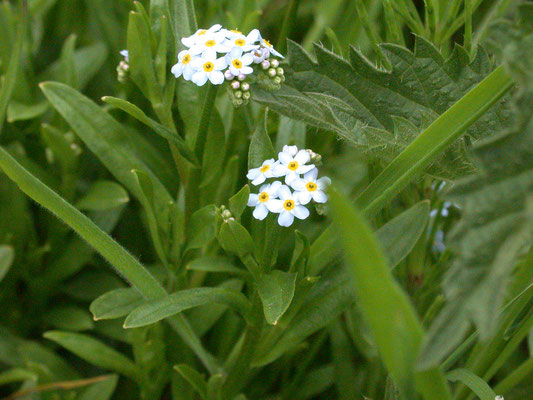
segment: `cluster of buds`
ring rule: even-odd
[[[229,221],[235,221],[235,219],[233,216],[233,215],[230,210],[225,207],[227,206],[221,205],[216,211],[220,216],[225,224],[226,223]]]
[[[248,103],[251,96],[250,91],[250,82],[245,74],[239,74],[238,76],[234,76],[228,69],[224,74],[225,78],[229,83],[228,86],[233,105],[237,107]]]

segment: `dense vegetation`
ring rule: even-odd
[[[295,399],[456,400],[533,399],[533,2],[515,0],[141,0],[20,0],[0,2],[0,398],[58,400],[156,399],[253,400]],[[197,46],[196,38],[207,33],[218,52]],[[237,38],[247,53],[227,46]]]

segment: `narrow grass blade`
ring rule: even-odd
[[[503,66],[500,66],[438,118],[386,167],[384,171],[373,181],[357,199],[357,205],[364,210],[367,216],[373,215],[391,201],[410,181],[427,167],[435,157],[441,153],[464,133],[466,129],[509,90],[513,83]]]
[[[408,298],[394,279],[387,264],[386,259],[372,231],[358,211],[352,207],[348,199],[335,190],[331,190],[331,204],[333,220],[345,249],[353,286],[362,313],[371,331],[384,363],[393,377],[404,398],[411,399],[415,397],[415,367],[423,336],[422,326]],[[417,376],[417,389],[428,399],[451,399],[442,372],[435,368],[431,373]]]
[[[485,381],[470,371],[465,369],[457,369],[447,374],[447,379],[453,382],[459,381],[466,385],[473,391],[480,400],[493,400],[496,398],[496,394]]]

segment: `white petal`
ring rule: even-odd
[[[246,176],[249,180],[252,180],[256,178],[261,174],[260,169],[261,168],[254,168],[249,170]]]
[[[249,206],[256,206],[258,203],[258,194],[255,194],[253,193],[249,195],[249,198],[247,204]]]
[[[309,191],[305,190],[307,191],[301,191],[296,193],[298,199],[301,204],[305,205],[309,203],[312,197],[312,195]]]
[[[211,33],[219,31],[222,26],[223,25],[217,24],[215,24],[207,30],[210,34]]]
[[[287,165],[281,165],[279,164],[272,167],[271,168],[273,176],[277,177],[281,177],[286,175],[290,170],[285,166]]]
[[[259,190],[261,191],[259,192],[264,192],[268,190],[270,188],[270,184],[265,184],[261,186]]]
[[[264,174],[261,173],[258,177],[253,180],[252,181],[251,183],[256,186],[264,182],[265,182],[266,178]]]
[[[291,191],[288,186],[284,185],[281,185],[278,190],[278,196],[283,200],[288,200],[293,198]]]
[[[293,157],[297,154],[298,150],[297,146],[292,146],[286,145],[283,147],[283,151],[288,153]]]
[[[239,74],[241,73],[240,69],[236,68],[231,64],[230,63],[229,69],[231,73],[235,76],[241,75]]]
[[[296,171],[297,173],[301,174],[305,174],[310,171],[314,168],[315,168],[314,164],[306,165],[302,165],[300,164]]]
[[[252,67],[247,66],[243,66],[240,71],[241,73],[245,75],[252,74],[254,71]]]
[[[309,171],[310,172],[305,173],[304,178],[307,181],[316,182],[316,179],[318,175],[318,169],[316,168],[314,168]]]
[[[225,79],[224,76],[224,74],[220,71],[212,71],[209,75],[209,80],[215,85],[219,85],[223,83]]]
[[[230,52],[229,54],[231,55],[232,60],[240,58],[243,53],[243,50],[239,47],[233,47]]]
[[[214,61],[215,70],[222,70],[226,68],[228,63],[226,62],[225,57],[221,57],[217,59],[216,59],[215,63]]]
[[[294,215],[289,212],[284,210],[279,216],[278,218],[278,222],[280,226],[288,227],[288,226],[292,225],[292,224],[294,220]]]
[[[248,35],[246,38],[247,42],[253,43],[259,40],[260,36],[259,30],[257,29],[253,29]]]
[[[259,220],[263,220],[268,214],[268,210],[267,208],[264,204],[260,204],[254,209],[253,214],[254,218],[255,218]]]
[[[181,39],[182,44],[186,46],[187,47],[192,47],[195,43],[195,37],[193,36],[189,36],[191,37],[185,37]]]
[[[270,186],[268,190],[269,196],[273,197],[278,195],[279,190],[281,186],[282,185],[280,181],[274,181]]]
[[[323,177],[317,180],[317,185],[318,189],[322,190],[328,187],[331,183],[331,179],[328,177]]]
[[[289,170],[289,171],[285,177],[285,182],[288,186],[289,185],[291,184],[293,180],[298,179],[300,177],[298,173],[294,171]],[[300,168],[299,166],[298,171]]]
[[[247,66],[251,64],[252,64],[253,60],[253,56],[250,54],[244,54],[241,59],[243,65]]]
[[[300,150],[296,155],[294,158],[300,164],[305,164],[310,160],[310,156],[308,151],[304,150]]]
[[[183,69],[183,65],[180,63],[176,63],[171,69],[171,73],[177,78],[182,75]]]
[[[266,202],[266,206],[270,212],[275,213],[280,213],[284,210],[283,205],[283,201],[281,200],[275,199],[271,199]]]
[[[192,67],[188,67],[186,66],[183,70],[183,78],[186,80],[190,81],[192,77],[192,75],[196,72]]]
[[[192,77],[192,81],[198,86],[202,86],[206,83],[208,79],[207,74],[201,71],[194,73]]]
[[[299,178],[295,179],[290,183],[290,184],[292,188],[298,191],[307,191],[306,186],[306,181]]]
[[[283,151],[278,154],[278,157],[281,163],[286,164],[288,164],[293,161],[293,157],[287,152]]]
[[[308,217],[310,213],[308,209],[305,207],[301,205],[297,205],[292,211],[294,215],[295,216],[300,219],[304,219]]]
[[[313,198],[315,202],[320,203],[326,203],[328,199],[327,195],[322,191],[318,190],[314,192],[313,193]]]

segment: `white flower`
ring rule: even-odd
[[[315,167],[312,170],[304,174],[304,177],[295,179],[290,183],[291,187],[297,191],[295,195],[303,205],[308,204],[312,199],[318,203],[323,203],[327,202],[327,196],[324,192],[325,188],[330,185],[331,181],[328,177],[323,177],[317,180],[318,171]]]
[[[253,56],[247,53],[243,55],[243,49],[239,47],[234,47],[225,57],[226,62],[229,68],[229,70],[234,76],[238,76],[241,74],[247,75],[253,73],[253,68],[249,66],[253,61]]]
[[[243,36],[243,34],[241,31],[237,30],[236,29],[232,30],[223,29],[225,35],[227,39],[231,40]]]
[[[203,86],[208,80],[215,85],[221,85],[224,81],[224,74],[220,71],[228,67],[223,57],[216,59],[216,53],[214,52],[208,52],[201,56],[194,59],[193,58],[192,65],[196,72],[192,76],[191,80],[198,86]]]
[[[189,50],[183,50],[178,54],[178,58],[179,62],[172,67],[171,71],[175,76],[177,78],[183,74],[184,80],[191,80],[192,76],[196,70],[193,66],[193,62],[195,55]]]
[[[278,163],[273,160],[275,159],[270,159],[263,162],[262,166],[258,168],[250,169],[246,177],[253,182],[250,182],[254,185],[258,185],[264,182],[268,178],[273,177],[273,169]]]
[[[306,163],[310,161],[310,154],[305,150],[298,151],[297,146],[284,146],[283,151],[278,154],[280,164],[274,168],[274,176],[278,177],[285,176],[285,183],[290,184],[295,179],[299,178],[299,175],[307,173],[315,167],[313,164],[305,165]]]
[[[499,395],[497,396],[496,396],[495,400],[504,400],[504,397]]]
[[[184,45],[190,48],[197,44],[207,35],[211,35],[220,30],[222,26],[220,24],[216,24],[206,30],[207,29],[201,29],[197,30],[194,34],[188,37],[182,38],[181,40]]]
[[[218,53],[226,53],[230,51],[232,47],[225,45],[226,39],[224,32],[221,31],[203,35],[196,39],[196,43],[190,48],[191,52],[196,53],[202,53],[204,54],[211,51],[214,51]]]
[[[254,219],[263,220],[267,216],[269,211],[275,213],[280,213],[283,208],[282,202],[277,198],[279,189],[282,186],[280,181],[275,181],[274,183],[261,186],[259,194],[250,194],[248,202],[248,206],[255,207],[253,213]]]
[[[275,50],[272,44],[267,40],[261,37],[261,35],[259,35],[259,41],[261,45],[262,46],[269,50],[269,52],[273,54],[273,55],[283,59],[284,57],[282,54]]]
[[[269,58],[270,54],[269,50],[267,48],[263,47],[253,51],[252,54],[254,58],[254,63],[258,64],[263,62],[264,60]]]
[[[253,29],[246,37],[242,34],[227,39],[225,44],[231,48],[236,47],[241,48],[245,52],[247,52],[259,48],[259,45],[256,44],[260,37],[260,33],[257,29]]]
[[[278,191],[278,195],[280,198],[281,206],[281,211],[278,220],[279,225],[286,227],[291,226],[296,216],[299,219],[304,219],[308,217],[310,213],[307,208],[300,204],[299,199],[290,191],[289,187],[285,185],[281,185]],[[279,207],[275,203],[272,208],[275,210]]]
[[[129,54],[128,50],[124,50],[120,51],[120,54],[124,57],[126,62],[129,62]]]

